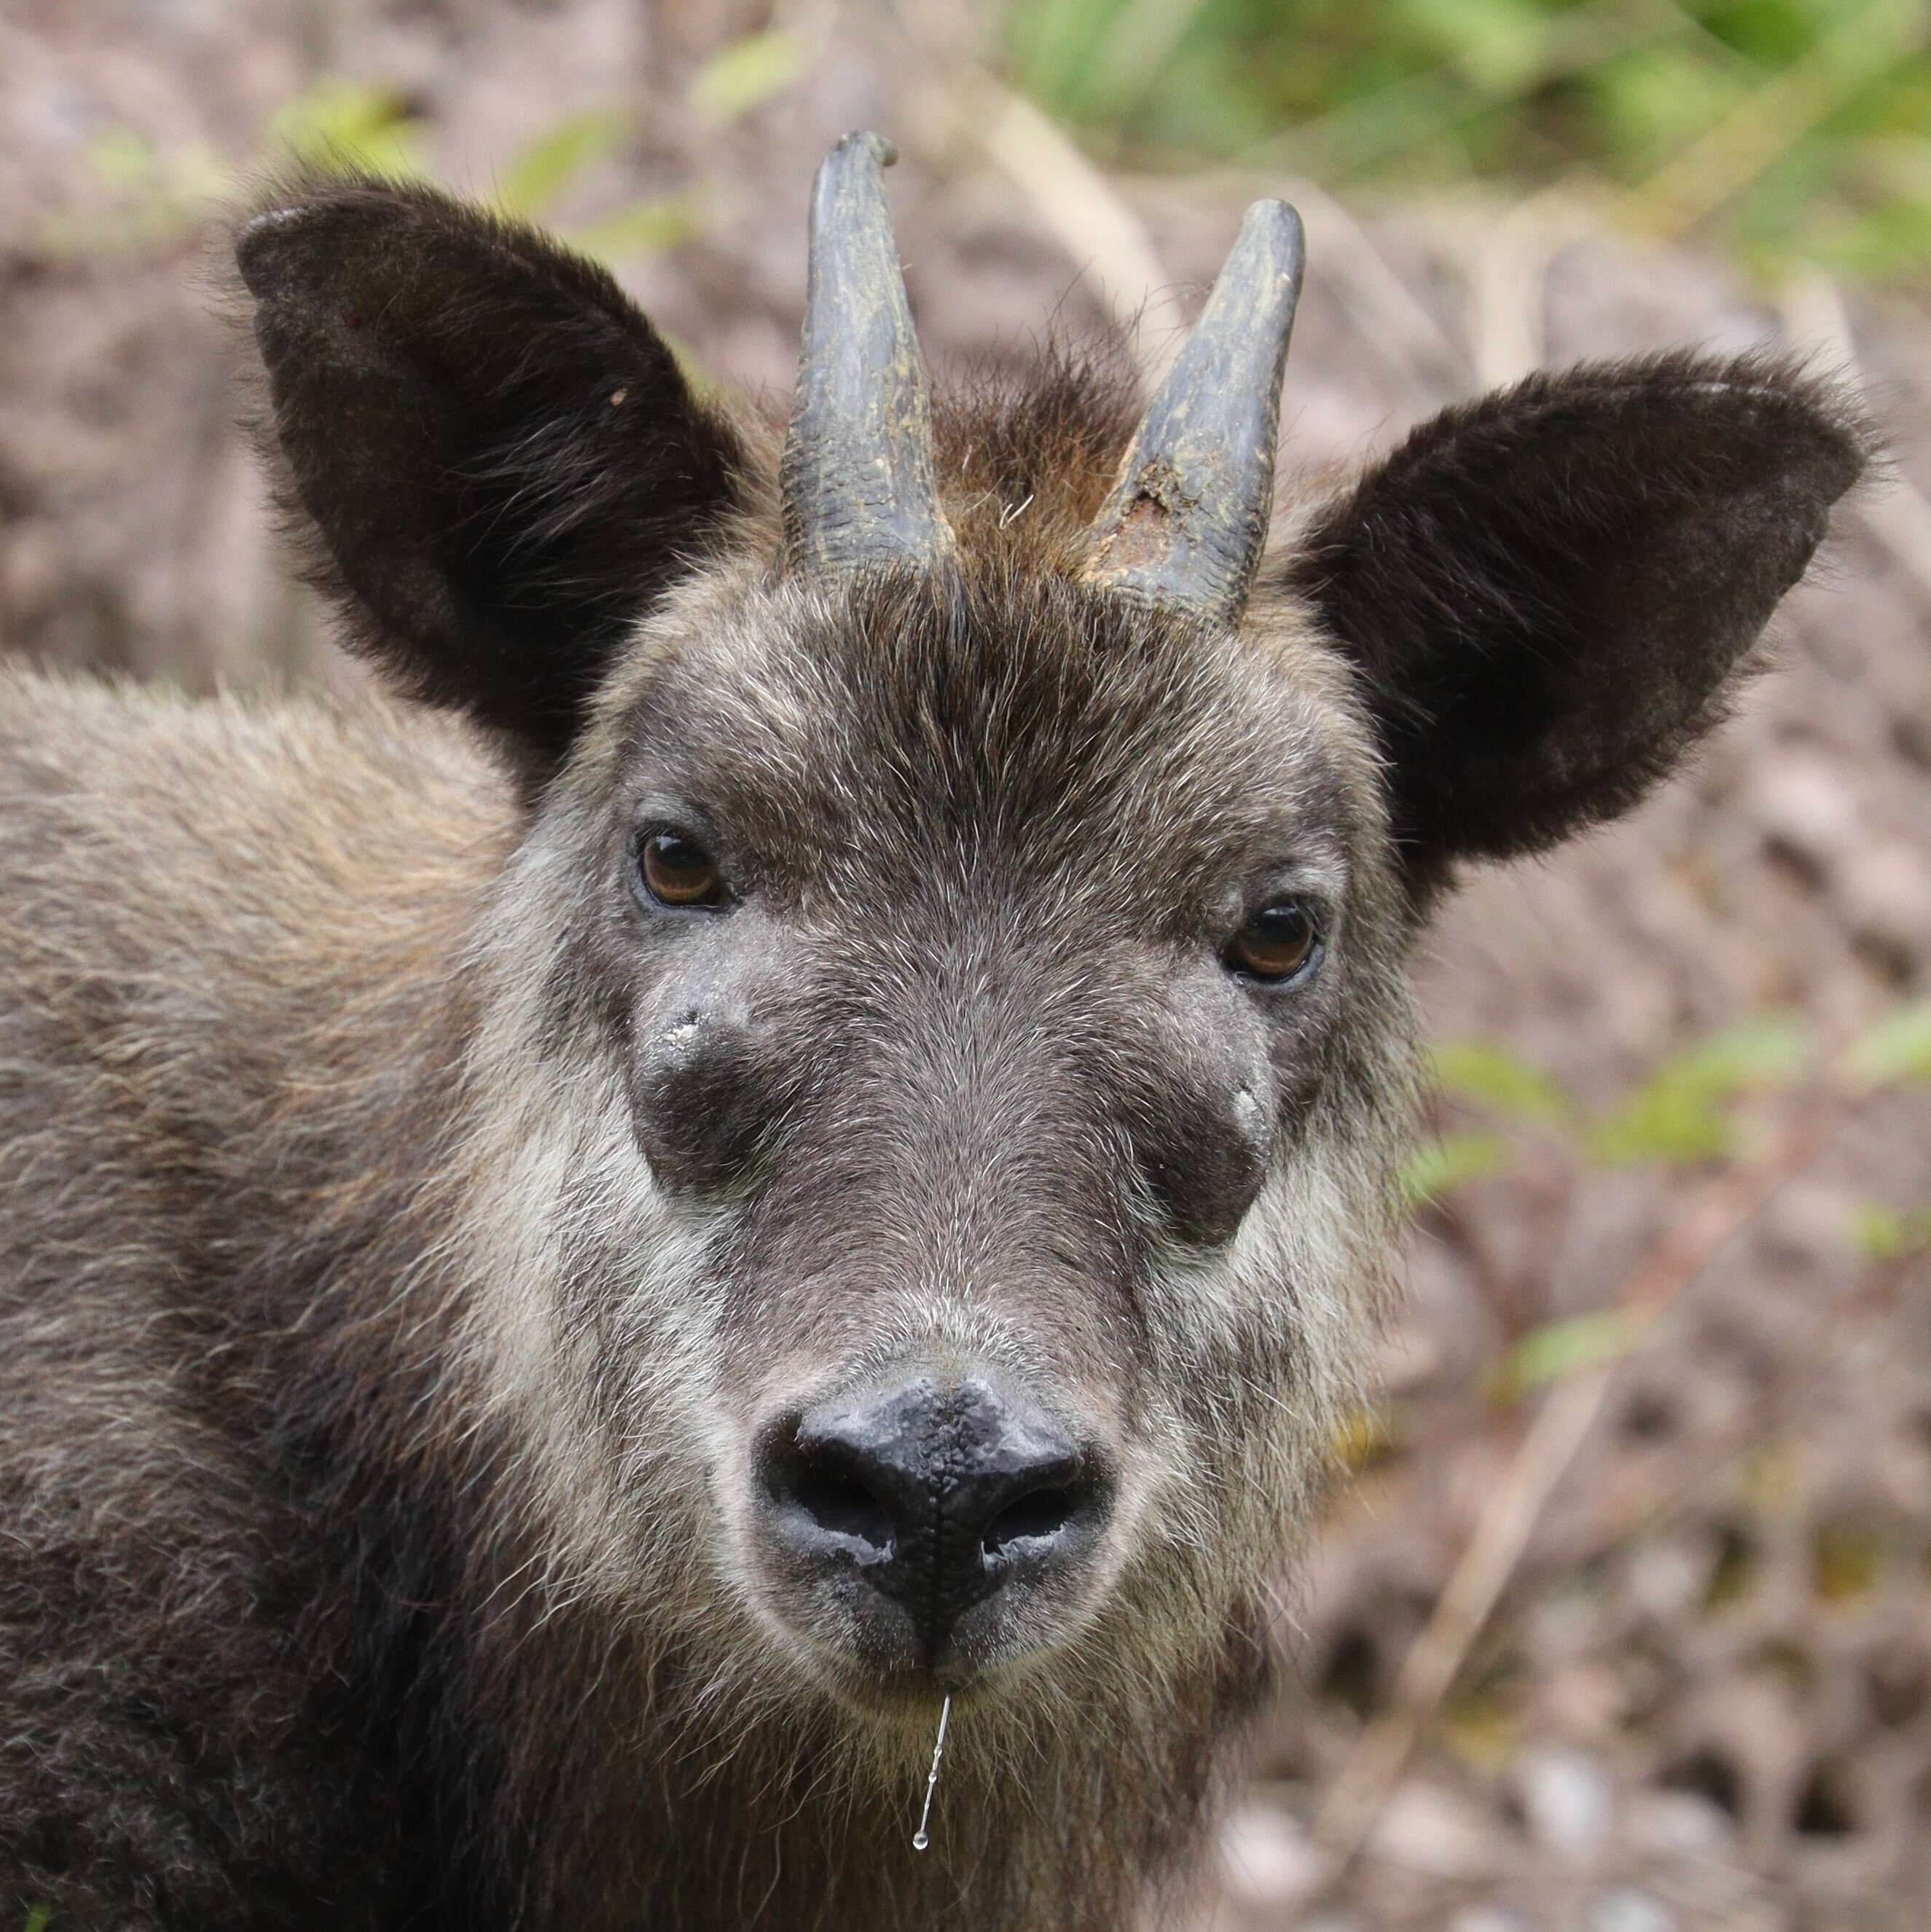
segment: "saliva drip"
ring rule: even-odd
[[[928,1827],[945,1747],[952,1700],[949,1694],[942,1704],[937,1732],[928,1775],[919,1822],[911,1842],[914,1850],[923,1852],[930,1844]]]

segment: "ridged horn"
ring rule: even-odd
[[[813,189],[805,313],[797,388],[781,470],[784,537],[792,566],[811,572],[835,574],[898,563],[928,566],[952,550],[953,536],[940,506],[934,466],[928,394],[883,192],[881,170],[895,159],[895,151],[875,133],[853,133],[836,144],[820,166]]]
[[[1284,364],[1303,277],[1305,242],[1299,215],[1284,202],[1265,200],[1251,206],[1199,320],[1137,430],[1114,489],[1093,524],[1085,579],[1135,598],[1184,608],[1231,623],[1239,620],[1267,534]]]

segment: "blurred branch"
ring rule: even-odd
[[[1905,1288],[1927,1277],[1927,1262],[1923,1251],[1913,1248],[1879,1261],[1848,1303],[1832,1303],[1816,1309],[1795,1345],[1783,1350],[1775,1378],[1756,1393],[1715,1439],[1699,1438],[1690,1458],[1650,1489],[1620,1497],[1609,1520],[1591,1528],[1576,1562],[1585,1564],[1684,1514],[1697,1497],[1734,1475],[1740,1463],[1762,1440],[1777,1402],[1820,1384],[1866,1341],[1873,1324],[1898,1316]]]
[[[1541,196],[1533,196],[1510,208],[1483,231],[1467,262],[1468,334],[1477,383],[1484,388],[1513,382],[1540,367],[1546,358],[1546,286],[1549,265],[1564,238],[1552,221],[1549,207]]]
[[[1867,387],[1848,310],[1837,284],[1820,271],[1810,270],[1791,278],[1779,293],[1778,304],[1787,334],[1798,346],[1815,345],[1825,351],[1861,394]],[[1931,503],[1901,472],[1893,470],[1881,487],[1855,500],[1860,520],[1927,598],[1931,598]]]
[[[1282,194],[1295,206],[1307,224],[1310,259],[1318,262],[1321,276],[1363,338],[1429,410],[1470,388],[1473,374],[1468,356],[1385,256],[1371,233],[1348,208],[1310,178],[1250,174],[1243,169],[1224,177],[1245,194]]]
[[[1543,1404],[1494,1492],[1428,1623],[1405,1659],[1389,1710],[1368,1727],[1327,1796],[1315,1822],[1315,1839],[1334,1861],[1336,1877],[1358,1856],[1399,1778],[1522,1563],[1551,1498],[1604,1409],[1627,1356],[1579,1372],[1558,1385]],[[1815,1157],[1847,1102],[1845,1089],[1837,1084],[1802,1096],[1760,1152],[1709,1179],[1628,1276],[1607,1308],[1653,1334],[1659,1318],[1675,1307],[1731,1239]]]
[[[1031,202],[1043,226],[1071,257],[1114,323],[1135,346],[1143,373],[1150,382],[1162,374],[1177,350],[1189,321],[1144,224],[1077,146],[1039,108],[982,74],[969,83],[961,121],[985,153]]]

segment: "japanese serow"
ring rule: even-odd
[[[1303,266],[1300,224],[1279,202],[1252,209],[1198,325],[1150,406],[1066,354],[1009,392],[928,392],[887,222],[877,137],[853,136],[818,176],[799,382],[784,422],[714,403],[603,272],[522,227],[418,188],[334,178],[286,185],[238,233],[285,501],[384,697],[212,700],[16,674],[0,686],[0,1919],[45,1905],[52,1932],[1117,1928],[1180,1883],[1270,1675],[1271,1603],[1384,1300],[1416,1037],[1403,962],[1459,866],[1534,851],[1630,806],[1713,724],[1867,453],[1846,400],[1780,362],[1675,356],[1542,376],[1429,422],[1381,460],[1273,500],[1279,386]],[[950,1739],[925,1852],[910,1844],[942,1701]]]

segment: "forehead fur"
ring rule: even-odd
[[[786,856],[801,872],[823,880],[859,866],[874,885],[895,866],[922,880],[1018,856],[1039,878],[1074,872],[1144,886],[1150,872],[1237,887],[1242,867],[1297,865],[1333,874],[1346,867],[1374,811],[1371,755],[1346,701],[1320,676],[1296,675],[1312,650],[1266,646],[1176,615],[1132,607],[1028,558],[970,554],[941,575],[867,576],[841,586],[743,582],[664,613],[648,630],[607,699],[597,761],[622,804],[707,813],[719,838]]]

